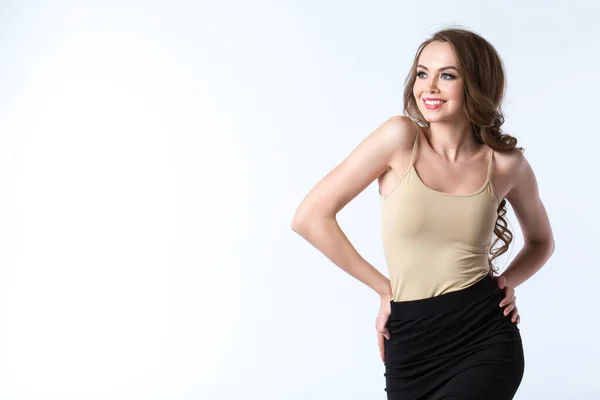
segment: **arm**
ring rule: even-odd
[[[520,225],[524,238],[524,246],[502,274],[506,279],[506,285],[515,288],[536,273],[546,262],[554,252],[555,245],[551,227],[545,208],[539,196],[537,181],[532,168],[523,155],[519,151],[514,182],[506,197],[513,209]]]
[[[339,227],[335,215],[347,204],[382,174],[386,171],[394,154],[399,150],[411,148],[415,130],[414,125],[407,117],[395,116],[387,120],[366,138],[337,166],[331,171],[308,193],[299,206],[291,223],[291,228],[315,247],[340,268],[372,289],[381,296],[391,297],[390,281],[359,254]]]

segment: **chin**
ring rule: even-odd
[[[434,112],[429,111],[431,110],[421,110],[421,114],[422,114],[426,121],[430,122],[431,121],[437,121],[443,119],[444,116],[440,115],[442,114],[437,114]]]
[[[455,118],[451,114],[445,113],[436,113],[435,111],[427,110],[421,110],[421,114],[423,115],[425,121],[429,123],[442,122],[446,122]]]

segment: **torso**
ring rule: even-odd
[[[500,153],[482,144],[474,156],[467,160],[458,162],[445,162],[432,148],[420,128],[418,136],[413,135],[413,145],[410,151],[399,150],[390,169],[380,177],[380,191],[382,242],[394,301],[407,301],[432,297],[466,288],[489,274],[490,268],[488,257],[498,216],[498,205],[511,189],[517,159],[515,151]]]
[[[486,171],[489,160],[490,146],[481,143],[481,150],[471,159],[459,164],[443,162],[435,151],[430,146],[421,128],[419,128],[419,141],[414,168],[418,171],[418,175],[423,183],[433,190],[445,193],[459,195],[470,194],[479,190],[484,184],[486,180]],[[490,177],[490,184],[500,200],[506,197],[511,187],[517,160],[515,153],[517,149],[506,152],[494,151]],[[379,192],[385,196],[391,193],[406,172],[409,168],[412,150],[411,146],[397,153],[390,162],[391,168],[378,178]]]

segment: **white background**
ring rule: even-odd
[[[549,262],[531,279],[517,288],[527,368],[516,399],[600,399],[598,329],[599,146],[597,101],[600,92],[598,6],[592,1],[417,2],[217,1],[212,2],[84,1],[5,1],[0,2],[0,400],[141,399],[384,399],[384,367],[379,357],[374,326],[379,303],[377,294],[338,268],[289,228],[291,219],[303,196],[368,134],[390,116],[401,113],[403,82],[419,44],[439,29],[456,24],[485,36],[497,49],[505,62],[508,83],[503,130],[517,137],[534,171],[555,234],[556,250]],[[375,182],[338,214],[339,224],[363,257],[386,274],[381,242],[377,186]],[[502,271],[520,248],[523,240],[514,213],[508,208],[514,245],[498,262]]]

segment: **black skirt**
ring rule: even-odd
[[[503,290],[499,289],[496,282],[489,274],[483,279],[464,289],[425,299],[399,302],[391,301],[391,314],[386,326],[390,334],[390,339],[384,339],[386,392],[388,400],[415,400],[422,399],[435,400],[448,398],[498,400],[512,399],[522,380],[524,369],[524,354],[519,328],[511,320],[511,314],[504,316],[504,307],[500,308],[499,304],[504,297]]]

